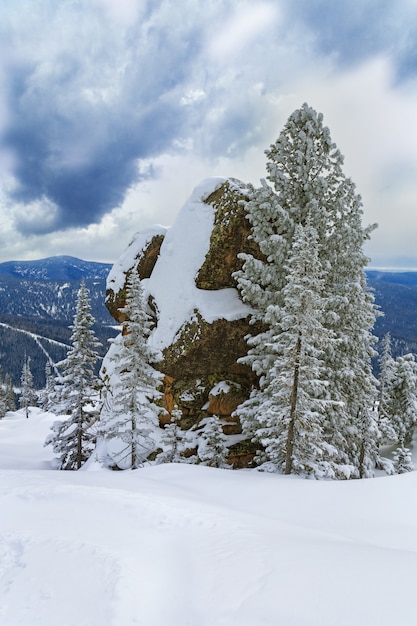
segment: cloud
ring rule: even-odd
[[[236,10],[221,26],[211,38],[208,49],[209,55],[222,60],[233,55],[239,54],[242,50],[253,44],[259,36],[263,36],[266,30],[272,27],[278,16],[278,6],[267,2],[258,2],[248,5],[238,6]]]
[[[117,3],[112,0],[93,0],[97,6],[103,8],[109,18],[119,23],[123,26],[127,26],[133,22],[135,22],[146,6],[146,2],[143,0],[118,0]]]
[[[24,234],[48,232],[96,223],[107,213],[122,203],[130,187],[142,179],[137,167],[137,160],[156,156],[191,141],[198,154],[217,156],[245,150],[254,138],[254,117],[262,115],[262,108],[249,89],[240,64],[264,35],[274,22],[277,12],[271,3],[238,3],[232,8],[228,2],[210,3],[202,10],[191,0],[184,0],[179,8],[166,1],[155,3],[123,1],[116,11],[114,3],[104,0],[91,2],[55,3],[50,0],[13,3],[8,0],[8,18],[0,28],[3,45],[3,68],[8,77],[2,104],[8,118],[2,143],[13,157],[15,184],[10,193],[10,201],[19,205],[55,206],[48,220],[23,219],[21,210],[17,211],[16,228]],[[236,67],[224,72],[224,61],[232,52],[241,54]],[[237,99],[232,95],[233,84],[241,93]]]
[[[389,54],[394,63],[397,80],[404,80],[417,75],[417,3],[413,0],[405,0],[401,2],[393,2],[389,0],[362,0],[356,3],[349,0],[339,0],[333,3],[326,0],[295,0],[285,5],[287,19],[303,25],[310,33],[314,33],[314,38],[317,51],[326,54],[333,54],[342,67],[365,61],[363,59],[385,54]]]
[[[136,229],[157,221],[169,224],[199,179],[212,175],[231,175],[256,183],[265,173],[264,150],[275,140],[290,113],[305,101],[323,113],[334,139],[346,157],[346,166],[364,197],[367,220],[391,223],[388,208],[396,193],[408,210],[413,193],[417,154],[409,122],[414,123],[416,100],[416,1],[332,0],[208,0],[204,4],[189,0],[174,4],[169,0],[76,0],[67,3],[50,0],[3,0],[0,27],[0,184],[3,255],[26,256],[44,251],[74,253],[74,244],[106,261],[114,257]]]
[[[23,233],[30,233],[39,234],[51,231],[51,224],[56,223],[56,215],[58,211],[58,207],[46,197],[43,197],[38,200],[23,206],[17,205],[14,210],[14,219],[19,231]]]
[[[56,205],[55,217],[42,225],[41,230],[53,230],[96,222],[108,211],[121,204],[129,187],[138,180],[137,159],[158,154],[167,149],[181,132],[185,122],[185,112],[177,92],[187,75],[187,66],[193,61],[194,34],[178,32],[161,10],[127,27],[126,20],[111,21],[111,4],[97,2],[94,15],[86,3],[57,3],[39,2],[32,4],[47,12],[48,21],[36,16],[30,29],[34,6],[18,2],[16,10],[10,8],[10,23],[2,29],[11,51],[6,58],[8,77],[6,102],[9,119],[4,135],[3,143],[14,155],[16,184],[10,197],[14,202],[31,204],[45,198]],[[24,44],[14,48],[20,32],[25,34]],[[129,15],[132,3],[124,2]]]

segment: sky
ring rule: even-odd
[[[353,179],[363,200],[364,223],[379,223],[365,249],[374,267],[417,268],[417,0],[205,0],[53,0],[2,0],[0,7],[0,262],[67,254],[94,261],[115,262],[138,230],[157,223],[171,226],[180,208],[201,180],[213,176],[231,176],[256,185],[266,175],[264,151],[275,141],[290,114],[305,102],[323,114],[332,138],[345,157],[344,172]]]

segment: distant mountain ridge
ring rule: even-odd
[[[107,276],[112,266],[108,264],[85,261],[69,256],[59,256],[33,261],[13,261],[0,263],[0,315],[12,315],[22,317],[31,317],[49,320],[59,320],[71,323],[75,312],[75,307],[78,290],[83,279],[90,293],[90,302],[94,319],[101,324],[112,324],[112,319],[109,315],[104,303]]]
[[[0,263],[0,275],[4,275],[33,280],[45,280],[60,281],[64,280],[73,281],[81,281],[82,279],[101,280],[106,280],[108,274],[112,266],[111,264],[87,261],[82,260],[71,256],[57,256],[38,260],[24,261],[9,261]]]
[[[107,275],[113,265],[109,264],[86,261],[70,256],[57,256],[33,261],[11,261],[0,263],[0,365],[3,375],[8,374],[12,377],[14,384],[18,387],[25,354],[31,358],[31,367],[36,385],[39,389],[44,384],[45,366],[48,357],[54,363],[65,357],[66,353],[65,345],[69,345],[71,331],[68,327],[72,324],[76,308],[77,294],[83,279],[90,293],[91,312],[96,322],[95,329],[96,335],[103,345],[101,351],[102,355],[107,351],[107,339],[115,335],[114,322],[104,305]]]
[[[417,286],[417,270],[405,270],[407,271],[399,270],[383,270],[368,268],[366,272],[368,279],[372,281],[377,281],[388,282],[393,284],[397,284],[413,286]]]
[[[43,386],[47,353],[53,362],[64,358],[70,335],[69,325],[73,322],[77,296],[81,281],[84,279],[89,290],[92,313],[96,321],[95,331],[103,345],[102,354],[106,352],[108,338],[115,335],[114,320],[109,314],[105,305],[106,279],[113,265],[82,260],[71,256],[58,256],[30,261],[11,261],[0,263],[0,367],[3,374],[9,373],[18,387],[25,353],[31,357],[31,363],[37,387]],[[377,320],[375,332],[380,338],[388,331],[392,334],[393,351],[396,355],[408,352],[417,352],[417,271],[396,271],[367,269],[368,284],[374,289],[376,303],[385,314]],[[44,340],[42,349],[38,348],[43,336]]]
[[[417,353],[417,271],[393,271],[368,269],[366,272],[369,286],[374,290],[375,301],[383,315],[378,318],[375,325],[375,333],[380,339],[389,331],[391,335],[393,355],[398,356],[410,352]]]

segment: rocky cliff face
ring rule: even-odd
[[[249,324],[250,310],[239,298],[232,274],[240,267],[239,252],[251,252],[254,245],[248,238],[250,230],[244,211],[246,189],[244,184],[234,179],[211,179],[198,186],[170,229],[155,227],[138,233],[109,275],[107,287],[107,307],[117,321],[124,322],[123,312],[119,310],[124,305],[126,276],[137,270],[143,282],[155,325],[150,340],[163,356],[157,368],[165,374],[164,403],[169,413],[176,404],[183,412],[183,428],[196,428],[203,418],[213,414],[220,415],[225,433],[230,436],[230,461],[236,466],[244,466],[251,457],[251,446],[241,441],[239,420],[231,415],[245,398],[256,381],[252,370],[236,361],[248,351],[244,336],[255,330]]]

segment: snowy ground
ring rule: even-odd
[[[41,447],[53,418],[35,409],[27,421],[20,411],[0,421],[0,624],[6,626],[330,626],[375,626],[413,624],[417,610],[415,583],[417,571],[417,472],[399,476],[344,482],[311,481],[246,471],[231,471],[184,465],[165,465],[129,472],[107,472],[92,464],[89,471],[65,472],[50,470],[51,450]]]

